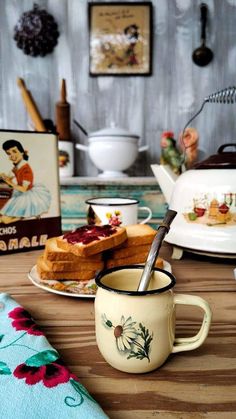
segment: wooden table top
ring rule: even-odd
[[[213,311],[213,320],[208,338],[202,346],[196,350],[171,355],[163,366],[154,372],[137,375],[124,373],[114,369],[105,362],[100,354],[96,345],[94,323],[94,300],[64,297],[47,292],[34,286],[27,277],[27,273],[35,263],[40,251],[36,251],[0,256],[0,291],[8,293],[28,310],[47,336],[51,344],[60,352],[63,359],[73,373],[77,374],[81,382],[98,402],[110,418],[115,419],[188,418],[236,418],[236,283],[233,273],[236,263],[232,260],[213,259],[186,254],[181,261],[171,260],[171,247],[164,245],[160,254],[171,263],[173,272],[177,279],[175,292],[199,295],[208,301]],[[190,336],[196,333],[201,323],[202,313],[200,309],[183,306],[177,309],[177,336]]]

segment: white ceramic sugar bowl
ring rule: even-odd
[[[146,151],[149,147],[146,145],[139,148],[139,136],[121,128],[111,125],[111,127],[94,132],[88,135],[88,146],[77,144],[75,148],[88,152],[91,160],[98,169],[103,172],[98,177],[109,178],[127,177],[127,174],[123,173],[123,171],[128,169],[135,161],[139,152]]]

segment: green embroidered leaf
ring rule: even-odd
[[[40,367],[40,366],[49,364],[55,361],[59,358],[59,354],[54,350],[46,350],[41,352],[40,352],[37,354],[32,356],[25,361],[25,363],[27,366],[34,367]]]
[[[11,372],[8,366],[5,362],[1,362],[0,360],[0,375],[10,375],[11,373]]]
[[[4,336],[5,335],[0,335],[0,342],[1,342]]]

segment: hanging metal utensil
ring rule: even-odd
[[[195,64],[199,66],[205,66],[209,64],[212,60],[214,55],[213,54],[212,50],[207,47],[206,48],[205,42],[206,44],[206,30],[207,18],[208,8],[206,4],[205,3],[201,3],[200,7],[201,21],[201,46],[194,50],[193,55],[192,53],[192,58]]]

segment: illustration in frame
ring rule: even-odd
[[[89,10],[90,48],[90,75],[94,76],[105,75],[144,75],[150,75],[152,70],[152,2],[135,2],[131,3],[125,2],[114,2],[112,3],[89,3]]]

